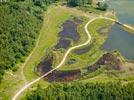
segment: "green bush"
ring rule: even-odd
[[[119,82],[115,82],[101,83],[85,83],[79,82],[81,83],[76,82],[71,84],[66,84],[56,83],[49,86],[45,89],[40,88],[42,87],[37,87],[37,89],[33,91],[26,95],[25,99],[28,100],[133,100],[134,92],[134,84],[132,83],[130,83],[123,85]]]
[[[23,2],[10,2],[3,4],[4,3],[0,3],[0,25],[0,63],[0,70],[3,70],[11,68],[18,62],[22,60],[23,57],[28,55],[34,46],[36,40],[38,36],[42,21],[41,19],[41,13],[37,13],[37,12],[33,10],[33,7],[27,4],[27,5]],[[40,18],[39,18],[36,16],[37,14]],[[29,11],[32,10],[32,12]]]
[[[107,3],[99,2],[97,3],[98,7],[97,9],[99,9],[103,11],[107,10],[108,6],[108,4]]]

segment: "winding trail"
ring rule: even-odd
[[[88,27],[89,24],[98,19],[103,19],[110,20],[114,22],[118,23],[125,27],[130,28],[128,29],[134,30],[134,28],[128,25],[120,23],[120,22],[111,18],[104,17],[100,16],[101,17],[96,17],[92,19],[87,22],[84,28],[85,28],[85,31],[88,37],[88,40],[82,44],[72,47],[69,49],[68,49],[63,58],[59,65],[57,66],[53,69],[46,73],[40,77],[36,79],[29,83],[26,83],[24,87],[23,87],[16,93],[12,99],[12,100],[16,100],[21,94],[22,93],[31,86],[35,83],[42,79],[44,77],[51,73],[62,66],[64,63],[69,53],[73,50],[80,47],[84,46],[88,44],[90,44],[91,40],[91,36],[89,32],[87,27]],[[32,56],[32,53],[31,54]]]

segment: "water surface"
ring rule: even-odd
[[[134,0],[110,0],[108,1],[109,7],[109,9],[111,9],[115,11],[117,15],[117,17],[119,20],[120,21],[123,23],[134,25]]]
[[[128,59],[133,60],[134,60],[134,34],[130,33],[126,32],[128,31],[123,30],[121,26],[116,24],[114,25],[113,26],[106,41],[103,46],[104,50],[110,51],[115,50],[121,51],[120,52],[121,54]]]
[[[76,17],[72,19],[70,19],[66,21],[62,24],[63,30],[59,32],[58,36],[59,34],[59,40],[56,46],[55,45],[56,49],[62,48],[66,49],[70,46],[71,42],[71,40],[74,42],[78,42],[80,38],[80,36],[78,32],[77,33],[77,28],[80,23],[82,23],[82,19],[78,17],[76,19]]]
[[[134,34],[128,32],[123,30],[119,25],[115,24],[112,28],[110,32],[109,33],[108,39],[106,41],[103,46],[104,50],[110,51],[117,50],[125,57],[130,60],[134,60]],[[134,25],[134,0],[108,0],[109,8],[110,9],[114,10],[116,13],[116,15],[119,21],[126,24]]]

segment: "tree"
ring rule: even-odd
[[[38,13],[39,11],[32,8],[33,7],[35,7],[32,3],[30,7],[30,5],[27,5],[23,2],[22,1],[18,2],[12,1],[4,4],[0,3],[0,23],[1,23],[0,28],[0,81],[2,78],[3,73],[4,75],[4,70],[9,69],[13,69],[11,68],[15,66],[15,64],[23,59],[23,57],[28,55],[32,49],[35,43],[35,41],[38,36],[39,31],[41,27],[42,22],[41,17],[42,17],[42,13]],[[39,10],[41,9],[40,7]]]
[[[35,90],[28,94],[27,95],[25,98],[27,99],[25,100],[89,100],[121,100],[133,100],[134,91],[134,84],[132,83],[130,83],[123,85],[119,82],[115,82],[101,83],[87,83],[79,82],[76,82],[72,83],[55,83],[50,85],[45,89],[41,89],[43,88],[39,87]],[[46,99],[37,99],[37,97],[44,98]],[[29,98],[31,99],[28,99]]]
[[[103,11],[107,10],[108,6],[108,4],[107,3],[99,2],[96,4],[98,5],[98,9],[103,10]]]
[[[83,6],[87,5],[92,4],[92,0],[67,0],[67,4],[70,6],[74,6],[72,7],[79,6]]]

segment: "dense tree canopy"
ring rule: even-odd
[[[34,5],[42,7],[42,8],[46,9],[47,6],[51,4],[62,0],[33,0]]]
[[[36,38],[37,39],[41,25],[43,21],[43,18],[42,13],[45,7],[45,11],[47,7],[47,6],[52,3],[58,0],[12,0],[9,2],[0,2],[0,42],[0,81],[2,78],[3,73],[4,75],[4,70],[7,69],[14,67],[15,64],[20,61],[24,61],[24,56],[27,56],[30,52],[34,46],[35,42]]]
[[[92,0],[67,0],[67,4],[70,6],[84,6],[88,4],[92,4]]]
[[[98,9],[103,10],[103,11],[107,10],[108,6],[107,3],[99,2],[96,4],[98,5]]]
[[[133,100],[134,98],[134,84],[132,83],[128,83],[130,84],[123,85],[119,82],[100,83],[76,83],[78,82],[71,84],[55,84],[51,85],[47,88],[46,89],[42,89],[40,86],[35,90],[26,95],[26,100]]]
[[[22,2],[10,2],[3,4],[4,3],[0,3],[0,41],[0,73],[3,74],[3,71],[6,69],[11,68],[19,61],[23,59],[21,58],[29,54],[30,51],[33,47],[35,43],[35,39],[38,37],[39,31],[41,27],[42,19],[42,14],[41,10],[33,10],[31,6]]]

